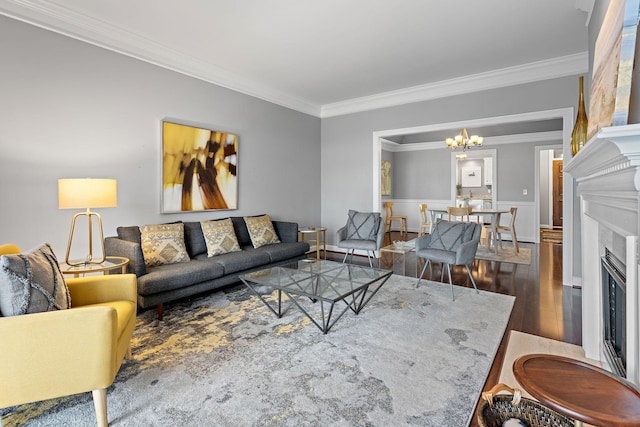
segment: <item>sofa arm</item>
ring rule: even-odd
[[[108,387],[112,382],[117,371],[116,354],[117,314],[114,308],[102,306],[95,306],[0,318],[0,333],[3,349],[0,354],[0,408],[99,389]]]
[[[272,221],[273,226],[281,241],[285,243],[293,243],[298,241],[298,224],[294,222],[278,221]]]
[[[76,278],[70,278],[65,280],[70,292],[72,307],[77,307],[116,301],[126,301],[137,302],[137,283],[135,275],[131,274],[113,274],[115,275],[91,276]]]
[[[138,278],[142,275],[146,274],[146,269],[142,249],[140,244],[115,237],[108,237],[104,239],[105,249],[105,254],[108,256],[114,256],[125,257],[129,259],[129,263],[127,267],[127,272],[135,274]]]

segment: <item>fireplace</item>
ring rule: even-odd
[[[602,290],[603,312],[603,352],[612,371],[621,377],[626,378],[626,273],[626,268],[623,262],[613,255],[609,249],[605,249],[605,254],[602,258]]]
[[[582,346],[587,358],[598,360],[605,369],[623,377],[640,387],[640,167],[640,124],[604,128],[564,166],[565,183],[575,179],[577,194],[580,198],[579,211],[574,213],[580,218],[580,279],[582,290]]]

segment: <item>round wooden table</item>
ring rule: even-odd
[[[640,390],[627,381],[588,363],[573,359],[549,354],[530,354],[518,358],[513,365],[514,376],[523,388],[535,398],[548,407],[575,420],[598,426],[640,426]]]

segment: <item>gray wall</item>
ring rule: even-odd
[[[399,199],[450,199],[452,187],[448,186],[451,167],[450,150],[443,150],[426,150],[394,153],[395,164],[394,181],[394,198]]]
[[[322,119],[322,223],[330,230],[335,230],[346,222],[346,214],[349,209],[369,211],[373,208],[373,183],[372,179],[373,149],[373,132],[386,130],[493,117],[577,106],[576,75],[561,78],[422,102]],[[498,154],[498,176],[515,178],[506,182],[499,181],[500,199],[518,201],[534,201],[534,150],[532,146],[507,149]],[[443,149],[440,154],[447,160],[434,162],[430,167],[422,165],[427,172],[450,182],[450,153]],[[451,198],[450,187],[446,189],[436,188],[425,196],[436,198]],[[522,188],[529,187],[528,196],[522,196]],[[428,156],[436,155],[439,150],[428,150]],[[335,236],[330,233],[328,237],[332,244],[335,240]],[[519,150],[526,150],[527,156],[521,155]]]
[[[103,177],[118,179],[118,208],[97,210],[104,216],[105,235],[114,234],[117,225],[133,225],[180,220],[196,220],[268,213],[274,218],[296,221],[303,225],[320,225],[320,119],[207,83],[84,43],[0,16],[0,188],[2,200],[2,220],[0,224],[0,242],[13,242],[26,249],[44,241],[51,243],[58,256],[64,256],[73,210],[59,210],[57,206],[57,179],[67,177]],[[172,118],[239,134],[238,180],[239,184],[238,210],[183,214],[160,214],[161,175],[161,122],[162,118]]]

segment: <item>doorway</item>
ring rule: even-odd
[[[563,205],[564,201],[563,178],[563,153],[560,146],[539,147],[539,191],[538,195],[539,203],[540,242],[562,243],[563,233]]]

